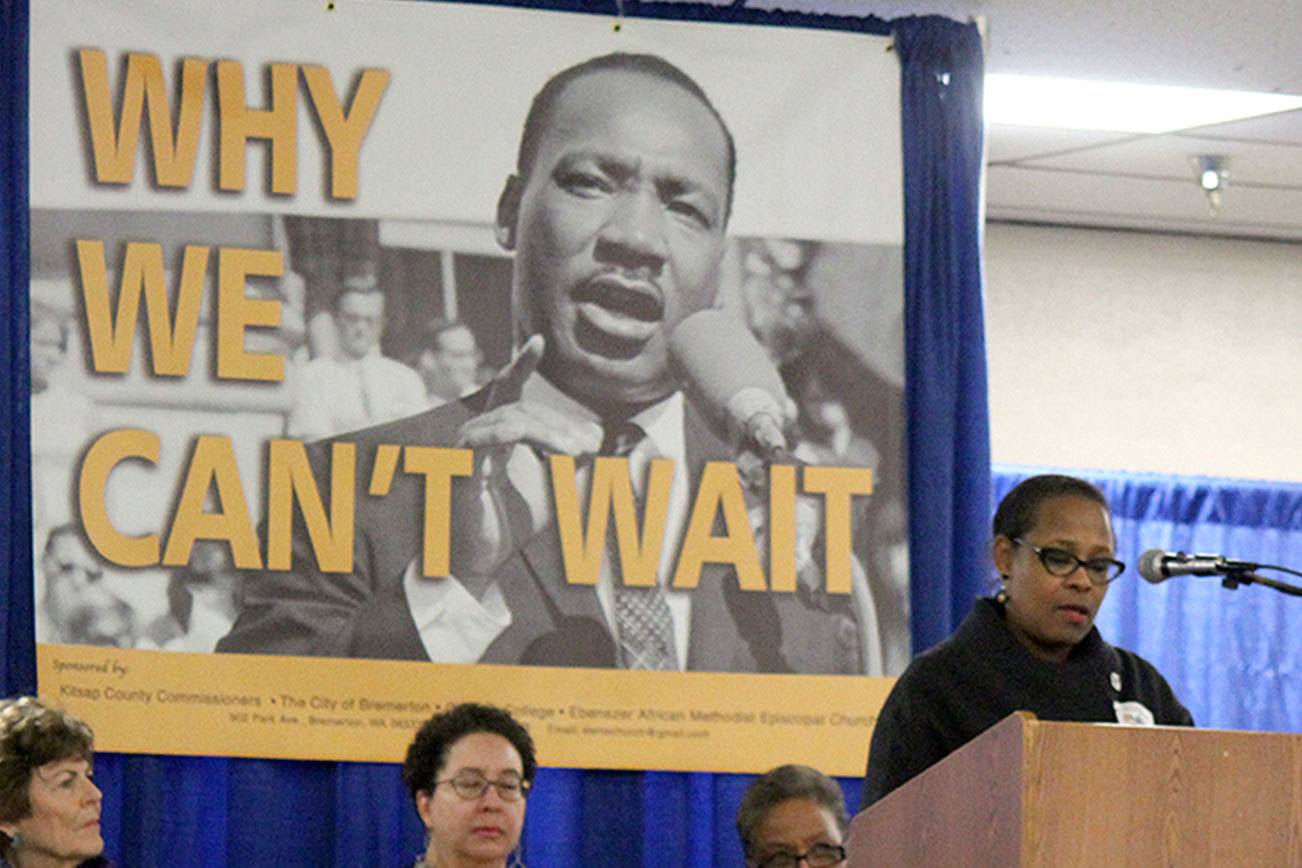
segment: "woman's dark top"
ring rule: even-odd
[[[1044,720],[1094,722],[1135,722],[1135,718],[1161,725],[1192,725],[1194,720],[1153,665],[1132,652],[1109,645],[1093,627],[1062,664],[1041,660],[1024,647],[1007,626],[1002,605],[993,599],[981,599],[952,636],[913,660],[887,697],[872,736],[862,804],[867,807],[1017,710],[1027,710]]]

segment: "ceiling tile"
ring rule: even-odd
[[[1188,131],[1182,133],[1205,138],[1230,139],[1259,142],[1269,142],[1302,148],[1302,109],[1219,124]]]
[[[1131,133],[1079,130],[1067,130],[999,124],[993,124],[987,128],[987,159],[990,164],[1006,163],[1067,152],[1113,142],[1127,141],[1135,136]]]
[[[989,218],[1097,226],[1109,226],[1261,237],[1302,239],[1302,189],[1288,190],[1234,187],[1227,189],[1219,216],[1209,216],[1205,197],[1190,177],[1189,181],[1139,179],[1012,167],[990,167],[987,179],[987,213]]]
[[[1103,174],[1186,180],[1193,184],[1194,172],[1192,158],[1201,154],[1217,154],[1227,157],[1230,183],[1302,188],[1302,147],[1201,138],[1183,135],[1164,135],[1134,138],[1127,141],[1050,157],[1022,161],[1023,166]]]

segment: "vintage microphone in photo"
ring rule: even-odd
[[[802,464],[791,452],[785,429],[789,400],[778,371],[759,342],[743,323],[723,311],[711,309],[697,312],[685,318],[669,337],[669,349],[671,365],[688,395],[703,412],[714,433],[739,452],[750,451],[767,463]]]
[[[792,452],[784,429],[789,399],[778,371],[757,339],[740,319],[712,308],[687,316],[669,336],[669,364],[690,401],[702,412],[710,429],[736,453],[736,466],[744,487],[761,496],[768,482],[769,468],[774,464],[804,465]],[[794,671],[781,652],[781,643],[771,640],[782,632],[774,595],[726,592],[726,599],[735,616],[747,623],[768,625],[768,629],[751,632],[745,640],[764,671],[785,672]],[[797,525],[797,549],[812,552],[818,550],[823,528],[815,510],[813,521]],[[798,571],[798,591],[808,599],[827,597],[817,586],[822,570]],[[796,507],[799,512],[804,501],[798,497]]]
[[[1156,584],[1178,576],[1221,576],[1224,588],[1235,589],[1241,584],[1261,584],[1293,596],[1302,596],[1302,588],[1277,580],[1257,575],[1256,571],[1260,569],[1276,570],[1297,575],[1302,575],[1296,571],[1285,567],[1230,559],[1214,554],[1188,554],[1181,552],[1169,552],[1155,548],[1142,553],[1137,568],[1141,576],[1148,582]]]

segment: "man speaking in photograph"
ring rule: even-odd
[[[242,613],[219,651],[679,670],[862,673],[870,606],[856,606],[849,595],[824,594],[817,576],[796,593],[742,591],[731,565],[706,564],[694,590],[668,587],[699,470],[706,461],[734,461],[738,455],[710,433],[670,372],[668,337],[681,320],[714,303],[732,200],[736,158],[732,134],[701,88],[681,70],[656,56],[613,54],[586,61],[551,78],[533,100],[520,145],[516,173],[509,178],[497,204],[496,237],[513,254],[512,313],[519,354],[484,390],[434,410],[346,437],[358,445],[356,536],[352,573],[320,573],[301,525],[296,526],[294,567],[288,572],[264,572],[248,584]],[[674,471],[657,587],[624,588],[609,547],[596,585],[569,585],[562,559],[546,455],[577,455],[578,485],[583,491],[595,453],[627,456],[635,482],[654,458],[672,459]],[[416,476],[399,473],[389,494],[372,498],[367,488],[378,443],[469,447],[475,451],[474,475],[453,481],[451,576],[422,576],[423,488]],[[313,459],[320,473],[329,453],[317,451]]]

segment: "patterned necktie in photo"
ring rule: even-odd
[[[663,590],[658,584],[654,587],[624,587],[619,576],[619,567],[614,545],[608,545],[607,551],[614,588],[614,614],[623,668],[634,669],[676,671],[678,666],[672,617]],[[645,433],[637,424],[627,421],[607,423],[601,449],[601,454],[627,457],[645,438]]]

